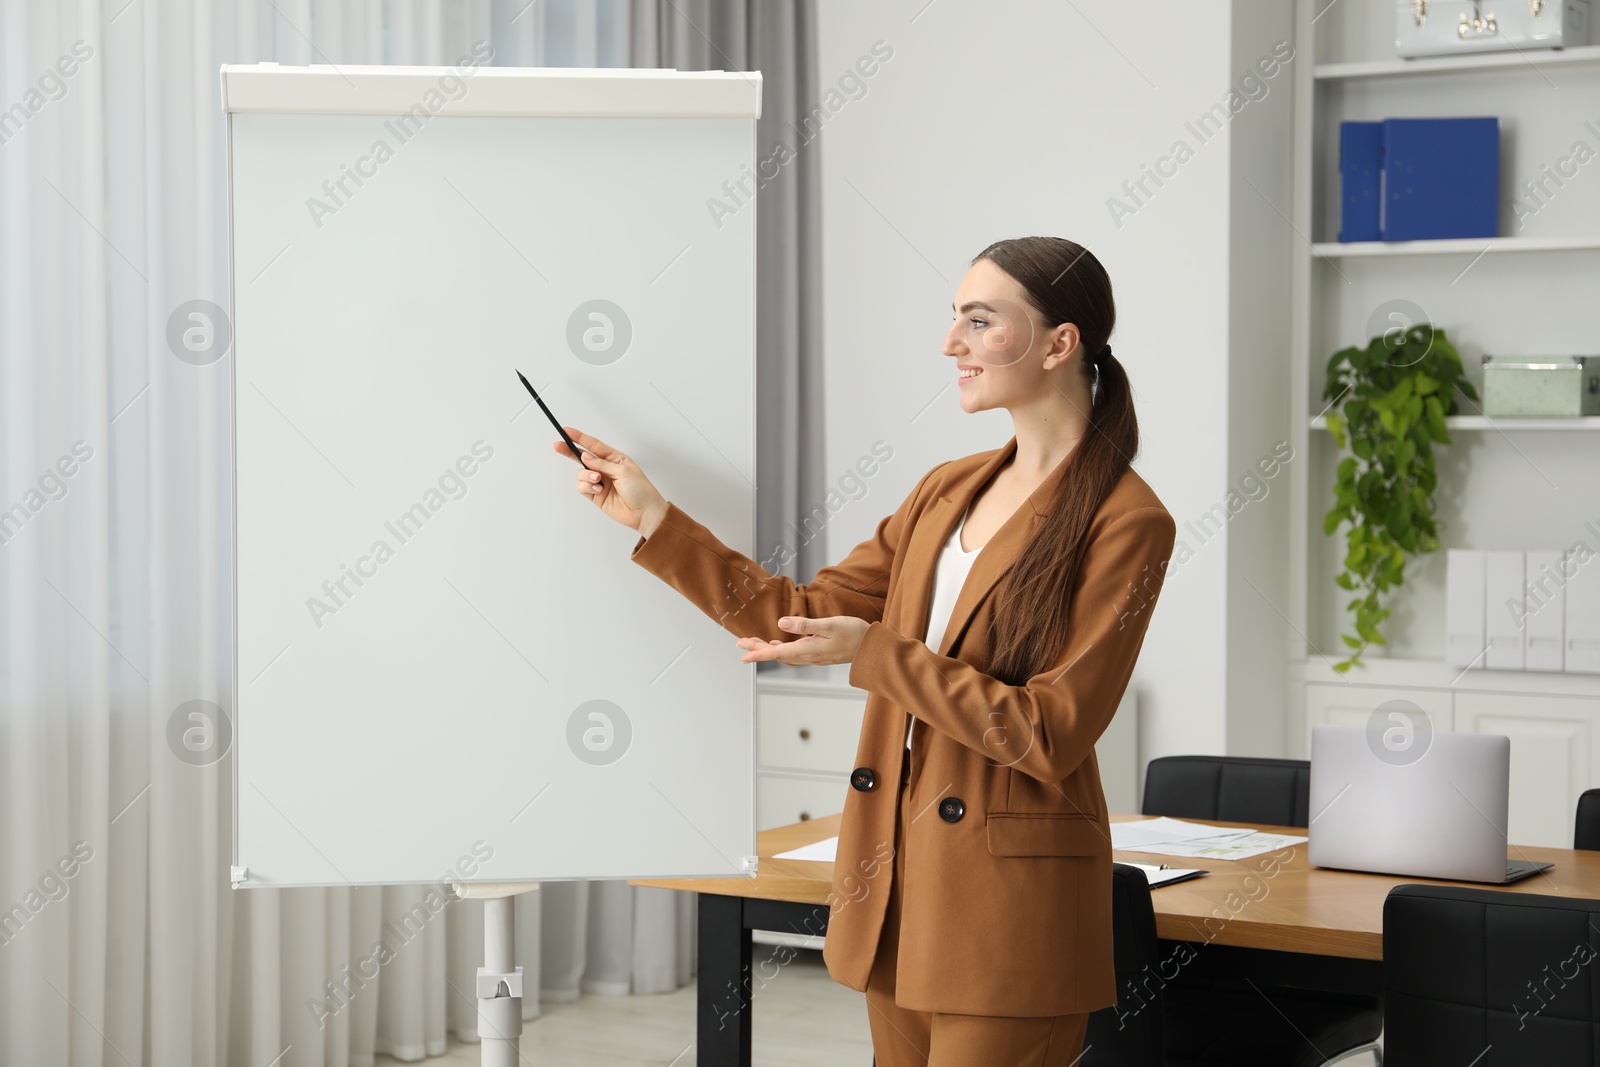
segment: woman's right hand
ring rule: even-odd
[[[582,450],[582,461],[589,469],[580,469],[576,474],[578,491],[589,497],[607,516],[647,537],[653,531],[667,511],[667,502],[633,459],[596,438],[567,425],[563,429]],[[554,442],[554,449],[564,457],[577,458],[562,440]]]

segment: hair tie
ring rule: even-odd
[[[1098,364],[1103,362],[1112,356],[1112,348],[1110,344],[1106,343],[1101,347],[1096,356],[1095,363]]]

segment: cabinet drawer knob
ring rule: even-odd
[[[799,729],[799,736],[801,740],[809,740],[810,732],[808,728],[803,727]]]
[[[810,813],[806,811],[801,811],[799,814],[799,821],[809,821],[811,817]]]

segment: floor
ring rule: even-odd
[[[584,996],[574,1003],[546,1005],[541,1018],[524,1024],[520,1061],[528,1067],[693,1067],[696,987],[693,983],[671,994],[634,997]],[[873,1061],[863,994],[834,982],[826,971],[819,951],[800,950],[755,992],[753,1058],[756,1067],[868,1067]],[[422,1061],[426,1067],[467,1067],[480,1064],[479,1045],[452,1041],[447,1055]],[[1372,1055],[1339,1061],[1339,1067],[1372,1067]],[[378,1067],[398,1067],[400,1061],[379,1055]],[[765,946],[756,945],[757,974],[769,973],[759,968]]]
[[[629,997],[585,996],[569,1004],[545,1004],[541,1018],[525,1023],[520,1043],[521,1061],[527,1067],[693,1067],[697,985],[692,983],[671,994]],[[871,1067],[872,1053],[864,996],[832,980],[817,950],[798,950],[791,961],[778,967],[776,960],[760,967],[771,947],[755,945],[757,975],[772,974],[753,996],[754,1064],[758,1067],[813,1067],[820,1064]],[[425,1067],[464,1067],[480,1064],[479,1045],[452,1041],[447,1055],[422,1061]],[[397,1067],[401,1062],[379,1055],[377,1067]]]

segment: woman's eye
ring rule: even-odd
[[[987,321],[977,318],[973,318],[969,320],[974,326],[981,328],[988,325]]]

